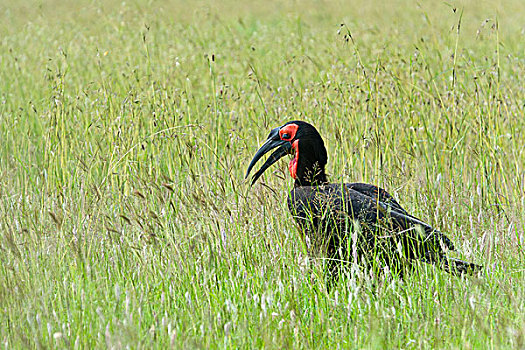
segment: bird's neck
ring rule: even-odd
[[[327,175],[326,174],[324,165],[320,165],[317,161],[307,165],[298,173],[294,183],[294,187],[309,186],[318,186],[323,185],[328,183]]]
[[[294,187],[309,186],[317,186],[326,184],[328,181],[325,171],[325,167],[327,162],[327,153],[322,139],[319,137],[318,139],[308,140],[299,140],[299,143],[295,142],[293,146],[295,150],[295,157],[290,164],[291,173],[295,180]]]

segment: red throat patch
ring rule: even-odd
[[[294,150],[295,157],[289,162],[289,170],[290,174],[293,179],[296,179],[297,173],[297,167],[299,155],[299,151],[298,142],[300,140],[296,140],[292,143],[292,147]]]

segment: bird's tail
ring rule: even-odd
[[[482,270],[483,266],[472,263],[466,262],[459,259],[453,258],[444,257],[442,261],[442,266],[445,271],[451,274],[456,275],[464,274],[475,275]]]

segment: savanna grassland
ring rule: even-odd
[[[521,1],[368,1],[273,1],[257,4],[240,2],[82,1],[6,1],[0,3],[0,343],[3,348],[331,348],[523,348],[525,344],[525,88],[525,3]],[[311,122],[321,131],[328,149],[330,181],[369,182],[387,188],[408,211],[448,233],[459,250],[453,255],[485,266],[480,277],[454,277],[426,264],[405,279],[346,273],[332,290],[327,290],[321,264],[307,260],[305,247],[285,205],[291,184],[284,160],[251,189],[244,179],[247,164],[271,129],[295,118]]]

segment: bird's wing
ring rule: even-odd
[[[370,199],[381,213],[378,217],[384,216],[388,216],[399,229],[406,230],[416,226],[420,226],[426,235],[427,242],[438,247],[442,246],[449,250],[454,250],[453,244],[447,236],[426,223],[408,213],[388,192],[381,188],[370,184],[358,183],[346,184],[346,188],[357,192],[365,196]]]
[[[350,184],[330,184],[318,187],[299,187],[293,189],[288,200],[289,209],[298,221],[304,224],[312,224],[316,228],[321,222],[330,223],[332,219],[339,223],[335,226],[345,228],[348,217],[359,220],[363,224],[376,225],[388,218],[396,232],[403,232],[407,236],[418,235],[414,228],[420,226],[425,236],[423,242],[426,247],[434,247],[440,251],[440,246],[450,250],[454,249],[452,242],[445,235],[424,222],[406,212],[393,197],[384,190],[372,185],[357,183]]]
[[[345,185],[348,188],[358,192],[366,196],[371,198],[374,202],[378,201],[402,214],[409,215],[403,207],[385,190],[381,188],[374,185],[362,183],[350,183]]]

